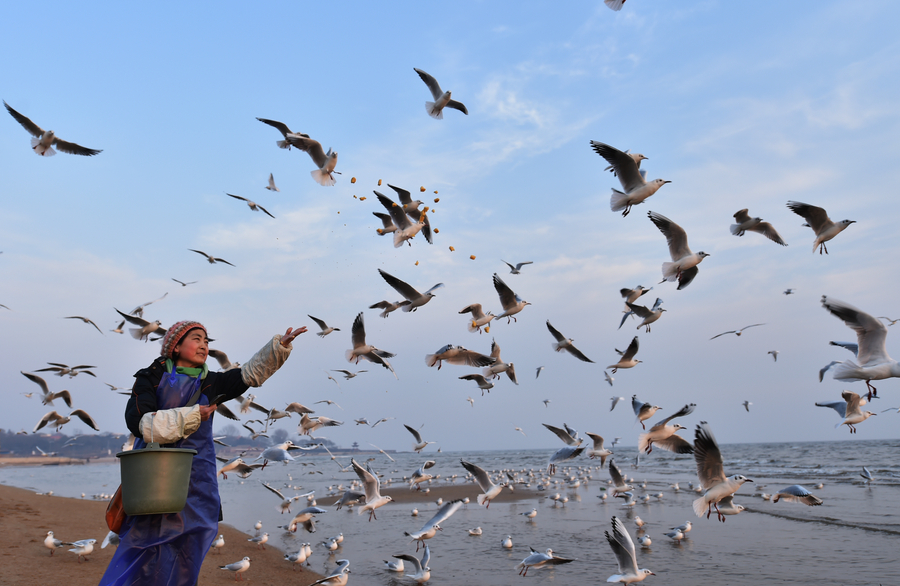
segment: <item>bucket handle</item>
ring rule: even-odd
[[[147,447],[147,448],[152,449],[160,449],[159,443],[154,441],[153,435],[154,421],[156,415],[156,411],[151,414],[151,440]]]

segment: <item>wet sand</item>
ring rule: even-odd
[[[2,573],[1,583],[11,586],[33,586],[41,584],[64,584],[68,586],[94,586],[98,584],[115,550],[114,545],[101,550],[100,545],[108,531],[105,521],[107,502],[37,495],[32,491],[0,485],[0,566]],[[209,554],[204,562],[199,579],[200,584],[220,583],[227,584],[234,582],[234,575],[217,567],[243,559],[244,555],[251,558],[251,567],[244,575],[244,580],[258,585],[273,586],[288,583],[306,586],[322,577],[311,570],[296,568],[284,561],[282,552],[269,546],[263,551],[247,541],[249,536],[221,523],[219,532],[224,535],[226,544],[221,554]],[[93,553],[88,556],[89,561],[79,563],[76,555],[67,551],[68,547],[60,548],[51,556],[43,541],[48,531],[53,531],[56,538],[62,541],[73,541],[92,538],[97,540]]]

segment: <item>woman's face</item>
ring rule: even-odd
[[[188,332],[182,340],[175,347],[173,353],[175,366],[194,368],[199,368],[206,362],[208,355],[208,339],[206,333],[201,329],[195,329]]]

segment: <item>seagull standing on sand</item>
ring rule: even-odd
[[[633,205],[638,205],[654,194],[665,184],[672,181],[657,179],[648,183],[633,156],[601,142],[591,141],[591,145],[594,151],[605,159],[613,168],[625,192],[613,189],[610,206],[613,212],[623,211],[623,217],[628,215]]]
[[[629,584],[642,581],[648,576],[655,574],[648,569],[639,569],[637,565],[635,547],[630,535],[624,525],[617,517],[612,516],[612,537],[609,532],[605,532],[607,540],[616,558],[619,573],[609,577],[606,582]]]
[[[809,227],[813,230],[816,235],[812,251],[814,254],[818,247],[820,255],[824,249],[825,254],[828,254],[827,248],[824,244],[835,237],[855,221],[845,220],[835,223],[829,218],[825,210],[822,208],[799,202],[789,201],[786,206],[792,211],[805,219]]]
[[[508,482],[496,484],[491,480],[490,476],[483,468],[461,459],[460,463],[473,477],[475,481],[479,486],[483,493],[478,495],[476,501],[480,505],[484,505],[488,509],[491,501],[499,495],[503,488],[508,486]]]
[[[620,351],[616,348],[616,352],[620,354],[621,358],[617,363],[606,367],[612,369],[612,372],[615,374],[619,368],[631,368],[642,362],[634,358],[639,349],[639,343],[638,336],[635,336],[630,344],[624,352]]]
[[[547,320],[546,325],[551,334],[557,341],[557,342],[551,344],[556,352],[566,351],[583,362],[593,363],[593,361],[588,358],[579,350],[573,345],[574,340],[566,337],[550,324],[549,320]]]
[[[322,146],[319,142],[308,137],[290,134],[286,136],[287,142],[310,155],[313,163],[319,168],[310,172],[313,179],[319,184],[323,186],[333,186],[337,183],[332,173],[339,173],[334,170],[338,159],[338,153],[329,148],[327,152],[324,151]]]
[[[493,275],[493,284],[498,294],[504,311],[495,317],[499,318],[506,317],[509,323],[510,319],[517,321],[514,315],[522,311],[524,307],[531,304],[523,300],[509,288],[501,278],[495,272]]]
[[[458,110],[467,115],[468,111],[463,103],[451,99],[451,91],[444,92],[435,78],[421,69],[414,68],[414,70],[426,85],[431,93],[434,100],[434,102],[427,101],[425,105],[428,115],[436,119],[443,119],[443,109],[447,107]]]
[[[701,422],[697,427],[695,433],[694,456],[701,485],[705,490],[703,494],[693,502],[693,509],[698,517],[703,517],[703,510],[707,509],[707,518],[709,518],[713,506],[715,506],[720,521],[725,522],[724,514],[718,509],[718,502],[727,497],[731,497],[744,483],[753,481],[741,475],[725,476],[722,456],[715,438],[706,422]]]
[[[54,531],[49,531],[43,543],[50,551],[50,556],[53,556],[55,550],[62,547],[67,544],[64,543],[54,537]]]
[[[407,283],[378,268],[379,273],[388,284],[409,301],[409,304],[405,305],[402,310],[405,312],[416,311],[419,307],[425,305],[435,296],[432,291],[444,287],[444,283],[439,283],[423,293],[420,293],[414,288]]]
[[[747,208],[737,211],[733,216],[738,224],[732,224],[730,228],[732,234],[738,236],[743,236],[746,230],[761,233],[774,242],[783,246],[788,246],[770,223],[762,221],[762,218],[750,218]]]
[[[702,251],[694,254],[689,247],[686,232],[678,225],[660,214],[650,211],[648,217],[666,237],[672,262],[664,262],[662,266],[663,282],[677,280],[679,284],[677,290],[687,287],[696,276],[698,272],[698,265],[702,260],[710,255]]]
[[[67,544],[73,546],[73,548],[67,551],[78,554],[78,562],[81,563],[83,557],[86,562],[87,558],[86,556],[93,552],[93,547],[96,542],[96,539],[86,539]]]
[[[393,368],[387,360],[387,358],[393,358],[395,354],[381,350],[371,345],[366,343],[364,321],[362,312],[360,312],[355,319],[351,328],[353,348],[346,351],[346,358],[349,363],[354,361],[358,364],[360,357],[374,363],[380,364],[393,373],[396,379],[398,378]]]
[[[364,505],[360,508],[358,514],[362,514],[367,511],[369,512],[369,520],[376,519],[375,512],[378,508],[394,500],[389,496],[382,496],[380,493],[380,482],[377,476],[363,468],[351,457],[351,464],[364,486],[366,501]]]
[[[63,153],[86,156],[93,156],[98,154],[103,151],[84,147],[75,143],[64,141],[58,138],[52,130],[45,131],[29,119],[12,108],[4,101],[4,105],[12,117],[30,134],[34,137],[31,141],[32,148],[36,154],[43,156],[52,156],[57,153],[52,147],[54,146]]]
[[[816,403],[816,406],[832,408],[842,417],[843,421],[835,426],[836,429],[842,425],[847,425],[851,433],[856,433],[856,425],[868,419],[869,417],[877,414],[870,411],[862,411],[861,406],[867,403],[857,394],[847,390],[843,390],[841,395],[844,401],[840,402],[820,403]]]
[[[837,365],[833,375],[833,379],[850,381],[865,380],[869,393],[869,398],[877,395],[877,389],[870,384],[870,380],[881,380],[893,377],[900,377],[900,365],[886,353],[886,341],[887,329],[883,322],[847,303],[823,296],[821,301],[823,306],[857,333],[858,347],[857,362],[850,360],[834,363],[828,366]]]

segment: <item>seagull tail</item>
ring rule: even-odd
[[[276,144],[279,148],[284,149],[290,150],[291,145],[285,140],[278,140],[280,141],[276,141]]]
[[[348,362],[353,362],[353,358],[354,356],[353,351],[354,350],[350,349],[345,352],[345,358],[346,358]]]
[[[708,507],[708,504],[705,497],[701,496],[693,501],[692,507],[694,511],[697,516],[702,518],[706,512]]]
[[[336,183],[336,181],[330,173],[320,169],[317,169],[310,172],[311,176],[317,183],[323,186],[334,186]]]
[[[56,154],[56,151],[50,146],[43,148],[39,146],[40,142],[40,138],[31,138],[31,145],[34,150],[36,154],[43,156],[52,156]]]
[[[638,442],[638,452],[645,452],[649,444],[648,438],[649,434],[648,433],[644,433],[639,435]]]
[[[478,505],[484,505],[487,500],[487,495],[485,494],[479,494],[476,500]]]
[[[847,380],[863,380],[855,373],[859,367],[853,360],[847,360],[846,361],[837,363],[832,367],[834,379]]]
[[[738,224],[733,224],[730,226],[730,230],[733,235],[738,235],[740,231],[740,225]]]
[[[133,338],[140,340],[142,337],[142,328],[130,328],[129,331]]]
[[[400,231],[394,231],[394,237],[393,244],[396,249],[402,246],[406,239],[403,236]]]
[[[491,367],[485,367],[482,373],[485,378],[487,378],[493,376],[493,371],[492,373]]]
[[[673,262],[664,262],[662,265],[662,273],[665,281],[676,281],[678,272],[677,267],[677,263]]]
[[[443,119],[442,109],[435,108],[435,103],[429,101],[425,103],[426,112],[433,118],[438,119]]]
[[[467,327],[469,332],[470,332],[474,333],[477,329],[476,325],[474,320],[469,320]]]
[[[434,367],[437,363],[438,361],[436,357],[436,354],[428,354],[430,355],[426,355],[425,360],[427,366],[430,367]]]
[[[627,207],[628,203],[628,195],[618,190],[614,189],[613,188],[611,198],[611,211],[616,212],[623,210]]]

